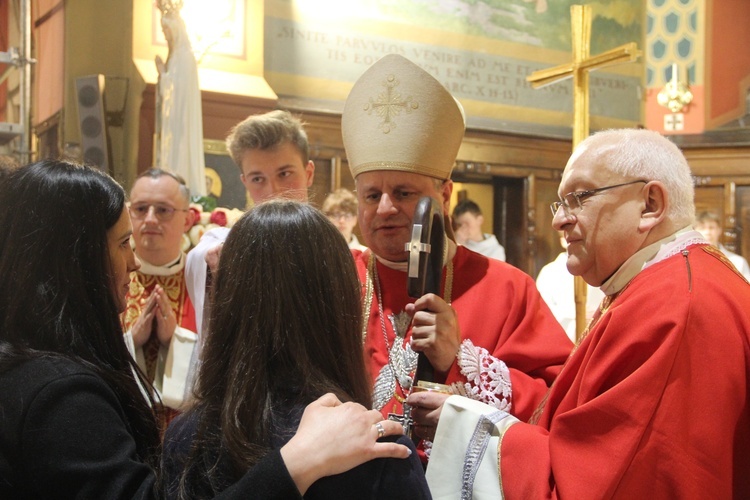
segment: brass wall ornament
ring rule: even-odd
[[[659,105],[666,107],[673,113],[677,113],[681,111],[693,101],[693,95],[690,90],[688,80],[681,81],[679,77],[678,66],[675,62],[672,65],[672,76],[670,81],[666,84],[665,88],[660,91],[657,97],[657,101]]]

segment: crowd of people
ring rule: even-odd
[[[450,216],[451,173],[466,128],[462,106],[434,77],[401,55],[387,55],[370,67],[354,84],[342,113],[342,133],[356,192],[336,191],[319,210],[307,202],[315,172],[302,122],[285,110],[250,116],[231,130],[226,142],[254,205],[231,228],[210,230],[188,255],[181,251],[182,234],[191,226],[190,192],[182,178],[163,166],[142,173],[127,194],[114,179],[94,168],[52,159],[0,171],[0,470],[0,497],[5,498],[631,498],[750,497],[750,285],[717,245],[695,230],[694,190],[689,166],[677,147],[654,131],[627,129],[597,132],[577,146],[563,171],[552,221],[567,247],[559,262],[603,295],[575,346],[531,276],[502,261],[473,251],[473,243],[502,250],[495,237],[481,232],[482,216],[477,204],[465,203]],[[407,291],[412,224],[418,201],[425,196],[435,199],[445,216],[444,248],[438,292],[411,298]],[[370,99],[390,83],[417,105],[405,113],[372,113]],[[431,366],[428,390],[414,378],[419,362]],[[363,245],[352,233],[358,223]]]

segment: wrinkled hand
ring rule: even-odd
[[[446,393],[435,391],[423,391],[419,392],[414,392],[407,397],[405,403],[413,407],[410,414],[414,421],[414,433],[419,437],[433,442],[436,430],[443,405],[446,399],[452,395]]]
[[[221,252],[223,247],[223,243],[219,243],[219,244],[211,248],[207,251],[205,256],[205,260],[211,273],[215,276],[217,272],[220,259]]]
[[[377,442],[378,430],[375,424],[380,422],[387,435],[396,435],[404,433],[401,424],[384,419],[378,410],[367,410],[361,405],[354,403],[341,403],[335,395],[328,393],[306,407],[295,436],[280,450],[286,466],[300,493],[304,494],[309,486],[319,478],[344,472],[365,462],[377,458],[407,458],[411,451],[405,446],[391,442]]]
[[[162,346],[168,346],[170,342],[177,325],[177,321],[176,316],[172,308],[167,294],[160,285],[156,285],[153,295],[157,297],[156,334]]]
[[[412,329],[411,346],[413,350],[425,353],[430,362],[437,372],[445,373],[449,370],[455,360],[460,346],[461,336],[456,311],[441,298],[434,294],[426,294],[420,298],[413,304],[407,304],[406,312],[412,316]]]

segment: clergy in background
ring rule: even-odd
[[[358,201],[354,193],[345,188],[341,188],[334,191],[327,196],[322,205],[321,210],[339,230],[350,248],[363,251],[367,248],[360,243],[353,231],[357,224]]]
[[[703,235],[709,243],[719,248],[745,278],[750,281],[750,266],[744,257],[731,251],[724,246],[721,242],[722,227],[720,219],[715,213],[706,211],[700,213],[696,216],[695,229]]]
[[[482,226],[484,223],[484,217],[478,204],[471,200],[466,199],[458,202],[453,211],[453,224],[455,228],[456,240],[458,244],[465,246],[471,250],[491,258],[503,261],[507,260],[504,247],[499,243],[495,235],[482,232]]]
[[[126,341],[140,366],[160,393],[162,401],[168,409],[162,423],[167,423],[182,406],[190,388],[187,380],[193,351],[197,338],[195,312],[187,291],[185,276],[186,254],[182,251],[183,235],[193,225],[193,214],[189,209],[189,191],[181,177],[160,169],[151,169],[141,174],[136,180],[131,190],[129,211],[133,227],[133,239],[135,243],[135,253],[141,263],[140,269],[132,273],[126,308],[122,318]]]

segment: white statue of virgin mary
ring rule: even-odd
[[[206,192],[201,96],[199,85],[197,63],[188,36],[185,24],[179,13],[179,7],[165,7],[166,2],[159,2],[162,13],[161,25],[170,50],[165,64],[157,55],[156,63],[159,74],[157,112],[161,115],[157,122],[160,133],[157,166],[175,172],[184,178],[192,194],[204,196]]]

